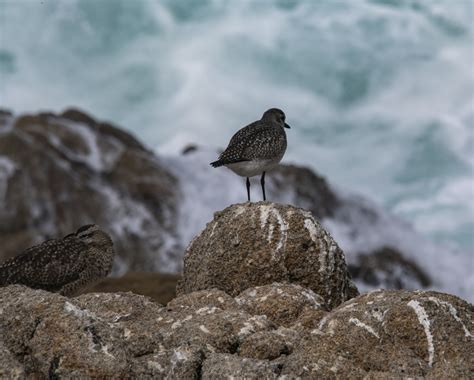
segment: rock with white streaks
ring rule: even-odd
[[[204,290],[180,296],[164,307],[152,302],[149,298],[129,293],[93,293],[72,298],[16,285],[0,288],[0,374],[6,378],[163,378],[218,379],[233,376],[237,378],[356,378],[379,379],[408,378],[473,378],[474,306],[454,296],[437,292],[377,291],[354,298],[329,311],[319,309],[310,290],[291,284],[273,284],[249,289],[236,298],[216,289]],[[252,302],[241,302],[249,296]]]
[[[474,309],[472,305],[454,296],[435,292],[377,291],[354,298],[328,313],[319,323],[317,327],[308,334],[295,351],[284,360],[283,374],[294,375],[304,378],[314,378],[332,376],[343,378],[355,378],[370,375],[379,378],[422,377],[437,373],[451,374],[455,378],[462,378],[474,373],[474,363],[472,355],[474,351],[473,328]]]
[[[265,360],[260,360],[248,358],[245,358],[234,355],[216,353],[211,355],[203,362],[202,373],[202,380],[211,380],[230,379],[234,378],[241,379],[276,379],[278,376],[279,369],[277,365]]]
[[[177,293],[182,294],[205,289],[218,288],[234,296],[248,288],[275,282],[297,284],[310,289],[323,298],[328,307],[332,308],[358,294],[357,290],[352,282],[348,273],[343,252],[332,238],[313,217],[309,212],[293,206],[264,202],[233,205],[220,212],[215,213],[214,218],[198,236],[190,244],[185,253],[183,278],[177,287]]]
[[[252,314],[266,315],[271,321],[279,325],[288,327],[292,325],[299,316],[309,310],[327,310],[325,302],[323,298],[309,289],[303,288],[302,286],[294,284],[286,284],[274,283],[269,285],[265,285],[247,289],[236,298],[237,303],[242,306],[245,310]]]

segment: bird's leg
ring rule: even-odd
[[[248,176],[246,180],[247,193],[248,197],[248,201],[250,202],[250,181]]]
[[[263,171],[261,178],[261,183],[263,195],[263,200],[266,201],[265,186],[265,171]]]

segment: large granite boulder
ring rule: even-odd
[[[2,242],[1,261],[17,254],[26,248],[48,238],[64,236],[82,225],[92,223],[99,225],[112,236],[117,254],[115,272],[125,269],[175,271],[180,267],[180,251],[175,228],[176,220],[177,180],[156,157],[131,135],[109,124],[97,121],[85,114],[76,110],[69,110],[59,115],[47,113],[17,117],[4,113],[0,115],[0,235]]]
[[[313,217],[311,213],[295,207],[267,202],[260,202],[233,205],[215,214],[214,220],[207,224],[206,228],[190,243],[185,253],[183,278],[178,284],[177,293],[182,294],[210,288],[218,288],[234,296],[250,287],[269,284],[276,282],[297,284],[310,289],[323,298],[328,307],[332,308],[358,294],[348,274],[343,252],[332,238]]]

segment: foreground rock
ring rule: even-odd
[[[103,293],[87,294],[71,299],[55,294],[16,285],[0,289],[0,374],[6,378],[128,378],[217,379],[233,376],[237,378],[277,378],[284,376],[291,378],[367,378],[380,379],[417,377],[434,378],[472,378],[474,342],[473,338],[474,306],[456,297],[435,292],[379,291],[355,297],[328,312],[321,310],[315,302],[305,303],[304,312],[294,314],[292,327],[287,319],[276,322],[275,315],[284,315],[286,309],[297,310],[310,289],[290,287],[286,284],[273,284],[274,292],[268,292],[265,302],[274,297],[273,307],[243,308],[238,301],[250,293],[262,294],[262,288],[250,288],[236,298],[216,289],[193,292],[174,299],[166,308],[152,302],[148,298],[130,293]],[[300,320],[312,312],[323,314],[314,328],[301,324]],[[280,304],[277,299],[284,299],[286,303]]]
[[[268,202],[261,202],[233,205],[215,215],[214,220],[207,224],[205,230],[193,240],[187,249],[184,260],[184,273],[177,289],[178,295],[201,289],[218,288],[234,296],[251,286],[270,284],[274,282],[284,282],[297,284],[310,289],[322,297],[330,309],[358,294],[348,274],[343,253],[332,238],[308,212],[288,205],[275,204]]]

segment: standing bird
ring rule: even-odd
[[[69,296],[74,294],[91,283],[108,275],[112,267],[114,255],[113,243],[109,235],[101,230],[97,225],[92,224],[81,227],[74,233],[68,235],[61,239],[52,239],[27,249],[17,256],[5,262],[0,265],[0,287],[12,284],[21,284],[36,289],[41,289]]]
[[[218,160],[209,164],[215,167],[225,166],[240,176],[247,177],[246,181],[248,200],[250,202],[250,182],[249,177],[261,174],[261,183],[263,195],[263,199],[266,200],[265,189],[265,173],[276,166],[281,160],[287,148],[287,143],[286,134],[284,128],[291,128],[285,121],[285,116],[284,112],[276,108],[271,108],[264,113],[261,119],[250,124],[242,128],[233,136],[224,152],[220,155]]]

